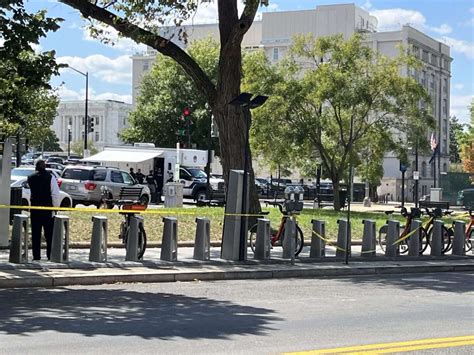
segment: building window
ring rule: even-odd
[[[84,131],[81,131],[81,137],[83,141],[84,139]]]
[[[414,57],[419,58],[419,48],[417,46],[413,46],[412,48],[412,52],[413,56],[416,56]]]
[[[447,172],[447,163],[445,163],[447,162],[443,163],[443,172]]]
[[[443,114],[446,114],[447,112],[447,100],[445,99],[443,99],[443,106],[442,110]]]
[[[443,121],[443,133],[445,133],[446,135],[447,131],[447,121],[445,118]]]
[[[421,177],[426,177],[426,174],[427,166],[426,162],[422,162],[421,169]]]
[[[274,61],[278,61],[279,57],[279,48],[273,48],[273,59]]]
[[[450,63],[448,59],[444,59],[444,63],[443,68],[449,71],[450,69]]]
[[[422,195],[427,195],[427,186],[426,185],[422,185]]]
[[[96,125],[99,125],[100,120],[98,116],[95,117]]]
[[[422,57],[422,59],[423,61],[428,63],[429,61],[429,55],[428,51],[423,50]]]
[[[97,143],[100,139],[100,133],[99,132],[95,132],[95,140]]]
[[[148,61],[144,61],[143,66],[143,71],[148,71],[149,69],[149,63]]]
[[[447,79],[444,79],[443,92],[446,93],[447,93],[448,87]]]
[[[82,117],[82,125],[84,125],[84,116],[79,116]]]
[[[431,57],[431,64],[435,66],[437,66],[438,62],[438,57],[432,54]]]
[[[421,81],[421,85],[424,86],[426,86],[426,71],[422,71]]]
[[[443,139],[443,143],[441,148],[442,148],[441,150],[443,154],[446,154],[447,152],[447,140],[445,139]]]

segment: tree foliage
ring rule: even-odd
[[[470,173],[474,175],[474,99],[473,99],[469,108],[470,110],[470,122],[467,126],[467,130],[465,134],[461,137],[460,141],[461,145],[461,158],[463,163],[463,167],[464,171]]]
[[[37,109],[37,104],[47,93],[50,88],[49,81],[53,74],[57,74],[61,65],[55,64],[55,51],[46,51],[41,53],[35,52],[34,48],[39,42],[40,38],[45,37],[48,32],[58,30],[61,19],[55,18],[47,18],[45,10],[34,13],[30,13],[25,10],[23,1],[19,0],[0,1],[0,129],[7,134],[17,133],[18,128],[33,125],[28,120],[32,118]]]
[[[367,167],[359,170],[380,178],[383,174],[380,168],[383,157],[387,150],[406,150],[407,144],[422,135],[426,135],[428,127],[433,127],[434,119],[418,105],[421,99],[429,103],[429,98],[424,90],[413,78],[400,76],[401,68],[420,65],[416,59],[401,52],[397,58],[388,58],[362,44],[363,36],[356,34],[346,41],[340,36],[314,38],[312,34],[295,36],[291,51],[292,57],[281,67],[273,70],[269,80],[278,82],[272,86],[270,101],[256,112],[254,126],[255,139],[262,148],[268,144],[274,152],[287,152],[287,158],[301,156],[320,161],[324,172],[333,182],[336,209],[340,208],[338,196],[340,182],[347,174],[349,163],[356,166],[366,161],[367,154],[371,154]],[[275,139],[273,132],[281,138]]]
[[[159,54],[150,72],[143,78],[135,110],[129,116],[130,127],[123,131],[121,135],[124,141],[131,143],[138,142],[151,142],[160,147],[175,147],[178,138],[185,143],[187,137],[177,137],[176,132],[184,128],[183,115],[183,108],[188,107],[191,113],[191,142],[197,145],[197,149],[207,149],[208,145],[211,114],[211,109],[206,105],[207,101],[205,96],[194,84],[181,67],[174,60]],[[217,82],[217,75],[219,56],[219,45],[213,39],[209,38],[192,43],[188,49],[188,53],[203,69],[213,82]]]
[[[244,133],[246,129],[241,109],[229,105],[230,101],[240,94],[242,67],[241,45],[244,36],[251,27],[261,0],[245,0],[243,11],[239,14],[237,0],[217,0],[219,41],[220,47],[217,81],[213,82],[203,69],[176,41],[180,38],[186,42],[187,34],[180,25],[186,20],[191,19],[199,6],[208,1],[164,0],[151,1],[147,0],[99,0],[95,1],[83,0],[59,0],[63,3],[80,11],[84,18],[91,21],[98,21],[118,31],[120,35],[149,46],[178,63],[203,94],[211,108],[219,131],[221,161],[226,181],[230,169],[242,169],[244,165],[243,152],[247,144]],[[259,211],[260,207],[253,182],[251,185],[251,211]],[[94,33],[106,41],[111,38],[95,25]],[[253,180],[253,171],[250,176]]]

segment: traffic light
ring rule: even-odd
[[[88,117],[87,125],[87,129],[88,133],[93,132],[94,132],[94,118],[92,117]]]
[[[186,126],[190,125],[192,124],[191,117],[191,112],[189,108],[187,107],[186,106],[183,110],[183,120]]]

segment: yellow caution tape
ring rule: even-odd
[[[62,207],[40,206],[33,206],[11,205],[0,205],[0,209],[8,209],[31,210],[58,211],[82,212],[97,213],[120,213],[126,213],[158,215],[167,215],[171,214],[180,215],[203,215],[203,212],[198,213],[194,211],[187,212],[181,211],[173,211],[173,209],[167,210],[159,210],[155,209],[151,210],[137,210],[115,209],[96,209],[84,208]],[[253,217],[260,217],[262,214],[250,214],[228,213],[224,213],[223,216],[230,216]]]
[[[421,228],[423,227],[421,226],[419,226],[419,227],[415,229],[412,231],[411,231],[404,236],[395,241],[392,245],[392,246],[398,244],[404,240],[408,238],[416,232]]]
[[[327,245],[334,247],[338,250],[345,252],[347,250],[342,248],[341,248],[333,243],[330,242],[329,239],[324,238],[323,236],[313,230],[312,233],[322,240],[326,242]]]

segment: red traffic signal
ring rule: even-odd
[[[183,115],[185,116],[189,116],[190,114],[191,113],[189,108],[187,107],[186,106],[183,110]]]

